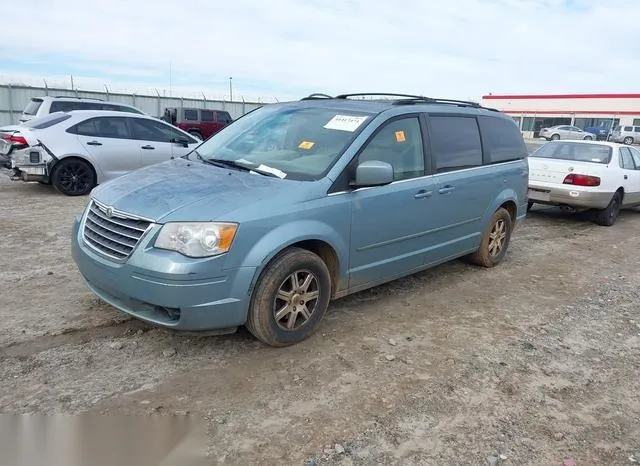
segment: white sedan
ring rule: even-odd
[[[57,112],[30,121],[19,127],[13,126],[0,128],[0,154],[9,155],[14,180],[33,181],[52,184],[57,190],[66,195],[74,196],[88,194],[96,185],[143,167],[186,155],[202,142],[182,130],[151,116],[115,111],[80,110],[67,112]]]
[[[610,142],[580,141],[551,141],[542,146],[529,156],[528,162],[529,168],[529,208],[535,203],[579,209],[596,209],[596,222],[601,225],[610,226],[614,224],[621,208],[640,206],[640,151],[628,146]]]

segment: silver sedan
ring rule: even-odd
[[[550,140],[596,140],[596,135],[592,133],[583,131],[583,130],[577,127],[568,125],[559,125],[547,128],[542,128],[539,133],[540,137]]]

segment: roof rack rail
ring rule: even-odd
[[[308,96],[301,99],[302,100],[307,100],[326,99],[333,99],[333,97],[329,95],[322,93],[313,93]]]
[[[86,97],[75,96],[65,95],[56,95],[58,96],[54,96],[54,98],[60,98],[79,99],[86,99],[91,100],[104,101],[104,100],[100,98]]]
[[[379,96],[380,98],[381,96],[400,97],[408,98],[412,99],[429,100],[430,98],[423,96],[405,94],[389,93],[353,93],[351,94],[342,94],[335,97],[337,99],[346,99],[349,97]]]
[[[479,102],[452,99],[430,98],[422,99],[417,98],[415,99],[410,99],[400,100],[393,103],[396,105],[407,105],[424,103],[447,104],[454,105],[462,107],[469,107],[487,110],[497,112],[499,112],[499,110],[492,108],[482,106]]]

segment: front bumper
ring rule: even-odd
[[[256,268],[250,267],[223,270],[219,265],[224,261],[223,257],[190,260],[176,253],[152,249],[150,243],[155,235],[150,232],[144,237],[126,262],[114,262],[98,254],[84,244],[81,229],[81,218],[75,218],[72,233],[72,256],[89,289],[105,302],[138,319],[160,326],[179,330],[198,331],[222,330],[235,328],[245,323],[249,305],[249,295]]]
[[[561,185],[546,183],[541,183],[529,182],[528,199],[531,202],[548,205],[559,206],[563,205],[576,208],[603,209],[607,207],[613,196],[614,192],[594,191],[596,190],[570,185]]]

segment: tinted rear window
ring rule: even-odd
[[[434,171],[438,173],[480,166],[483,164],[481,139],[478,125],[475,118],[471,117],[443,116],[429,115],[429,123],[432,154],[434,165]]]
[[[51,113],[45,116],[31,120],[23,124],[23,126],[34,129],[42,129],[50,127],[66,120],[72,116],[65,113]]]
[[[496,163],[522,159],[527,157],[527,148],[522,136],[516,124],[510,119],[496,117],[482,116],[478,120],[483,138],[488,154],[488,163]]]
[[[530,155],[530,157],[543,158],[583,162],[589,162],[607,164],[611,161],[612,153],[611,147],[600,144],[592,144],[569,142],[551,142],[544,145]]]
[[[36,115],[36,114],[42,103],[42,99],[32,99],[27,105],[24,110],[23,113],[30,115]]]

